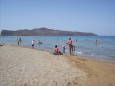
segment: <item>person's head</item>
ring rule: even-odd
[[[59,46],[55,45],[55,49],[56,48]]]
[[[71,40],[71,38],[68,39]]]

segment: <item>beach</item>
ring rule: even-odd
[[[0,46],[0,86],[115,86],[115,61],[104,60],[100,60],[93,58],[86,58],[78,56],[71,56],[67,54],[65,55],[53,55],[49,52],[43,51],[22,46],[14,45],[10,45],[4,44],[6,45]]]

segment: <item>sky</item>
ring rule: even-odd
[[[101,36],[115,36],[115,0],[0,0],[0,30],[6,29],[7,30],[11,30],[28,29],[32,29],[37,28],[46,27],[50,29],[61,30],[74,31],[87,32],[91,32]]]

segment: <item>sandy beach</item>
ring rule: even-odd
[[[0,86],[115,86],[115,61],[110,61],[100,60],[88,58],[81,57],[77,56],[63,55],[57,56],[53,55],[48,52],[34,49],[28,48],[22,46],[12,45],[2,45],[4,46],[0,46]]]

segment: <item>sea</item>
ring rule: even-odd
[[[18,42],[17,44],[17,39],[21,38],[22,40],[21,44],[19,44],[27,47],[30,47],[31,49],[32,44],[32,40],[35,40],[35,44],[34,48],[37,49],[38,49],[50,52],[52,53],[55,45],[58,45],[59,49],[62,53],[63,49],[63,47],[61,46],[65,45],[66,49],[67,50],[65,50],[68,55],[69,51],[67,43],[68,39],[69,38],[71,37],[73,45],[75,45],[75,48],[74,55],[81,56],[83,56],[93,58],[102,59],[115,60],[115,36],[0,36],[0,44],[16,44],[17,46]],[[42,41],[42,44],[39,44],[39,41]],[[97,44],[96,42],[97,39]]]

